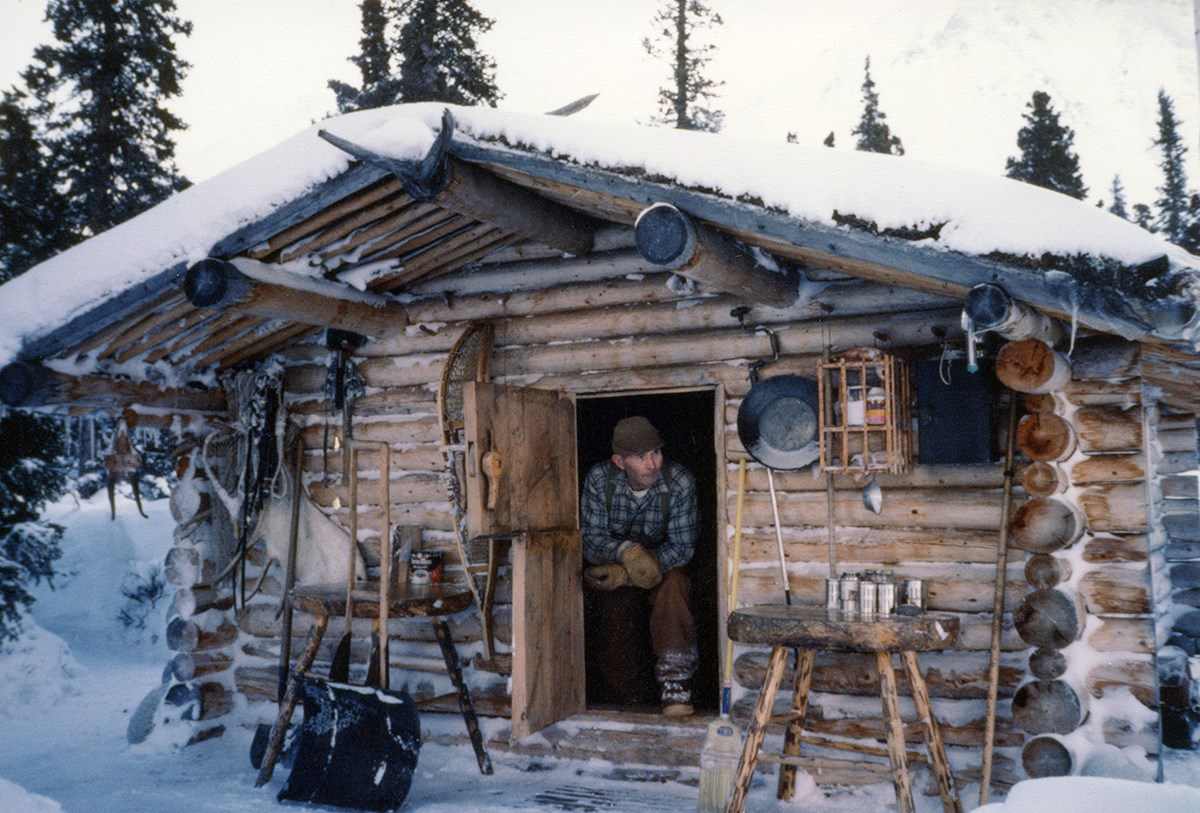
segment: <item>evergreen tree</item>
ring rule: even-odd
[[[824,146],[831,148],[835,148],[835,135],[834,131],[830,131],[830,132],[822,142]]]
[[[348,59],[358,67],[362,77],[362,85],[358,88],[337,80],[330,80],[327,85],[335,92],[338,112],[343,113],[395,104],[400,100],[400,91],[398,78],[392,74],[390,39],[388,33],[388,17],[382,0],[364,0],[360,5],[362,23],[361,54]]]
[[[1159,230],[1172,243],[1180,243],[1188,226],[1188,215],[1189,199],[1184,159],[1187,150],[1179,133],[1179,123],[1175,118],[1173,101],[1160,89],[1158,96],[1159,105],[1158,138],[1152,143],[1161,149],[1162,159],[1159,165],[1163,172],[1163,184],[1157,188],[1160,195],[1156,202],[1158,213],[1156,224]]]
[[[58,193],[53,174],[47,164],[48,156],[41,147],[25,101],[27,97],[23,92],[14,89],[4,91],[0,100],[0,283],[16,276],[70,244],[71,240],[65,221],[66,200]]]
[[[173,133],[186,128],[183,122],[167,110],[163,103],[181,93],[180,83],[189,65],[177,55],[173,36],[190,34],[192,25],[177,18],[173,0],[49,0],[46,15],[58,44],[39,46],[34,53],[34,63],[23,75],[44,129],[42,136],[50,151],[58,186],[71,204],[67,217],[80,239],[104,231],[163,200],[187,184],[175,166]]]
[[[850,132],[855,135],[859,135],[856,150],[899,155],[903,155],[904,151],[899,137],[892,134],[886,120],[886,114],[879,109],[879,97],[870,74],[870,58],[866,57],[865,77],[862,87],[864,110],[858,126]]]
[[[1108,211],[1124,219],[1129,219],[1129,213],[1127,208],[1123,184],[1120,179],[1119,175],[1115,175],[1111,187],[1111,192],[1113,197],[1112,204],[1108,207]]]
[[[477,37],[491,29],[495,21],[482,15],[466,0],[400,0],[396,12],[406,20],[401,27],[396,49],[400,58],[399,81],[399,97],[405,102],[437,101],[463,105],[494,105],[502,96],[495,82],[495,61],[478,50]]]
[[[55,499],[63,493],[65,483],[64,472],[59,462],[62,452],[62,432],[58,420],[11,410],[0,419],[0,641],[18,638],[22,613],[35,601],[28,586],[53,576],[53,563],[60,555],[61,527],[41,520],[40,516],[46,502]]]
[[[647,53],[671,66],[673,79],[670,85],[659,90],[659,114],[651,120],[656,125],[670,125],[677,129],[717,132],[723,124],[724,112],[705,106],[717,97],[717,90],[725,83],[708,77],[703,74],[716,49],[715,44],[696,44],[697,31],[724,24],[721,17],[699,0],[668,0],[655,15],[652,21],[657,31],[655,38],[643,38],[643,47]]]
[[[1133,205],[1132,209],[1133,213],[1133,222],[1150,232],[1155,232],[1156,230],[1152,221],[1152,210],[1145,204],[1139,203]]]
[[[1023,117],[1027,123],[1018,133],[1017,143],[1021,153],[1019,158],[1007,158],[1006,176],[1062,193],[1081,200],[1088,194],[1080,173],[1078,158],[1073,151],[1073,130],[1060,123],[1058,113],[1052,109],[1049,95],[1043,91],[1035,91],[1028,105],[1029,111]]]

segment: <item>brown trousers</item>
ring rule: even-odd
[[[657,683],[687,681],[693,677],[698,659],[695,626],[690,605],[690,578],[679,569],[665,571],[662,583],[649,590],[628,586],[609,591],[595,591],[595,604],[600,616],[595,628],[598,639],[595,643],[599,657],[599,671],[612,692],[627,702],[657,702],[659,698],[649,681],[641,654],[645,648],[640,644],[648,636],[654,657],[653,672]]]

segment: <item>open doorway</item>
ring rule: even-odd
[[[692,581],[691,603],[697,630],[699,661],[693,684],[693,703],[698,713],[714,713],[719,710],[720,684],[718,637],[718,599],[717,452],[715,444],[715,390],[710,389],[679,392],[578,397],[576,405],[579,489],[592,466],[611,457],[611,432],[617,421],[631,415],[644,415],[658,429],[664,439],[664,457],[686,466],[696,479],[700,521],[695,553],[686,570]],[[595,653],[587,641],[595,639],[594,626],[596,622],[590,591],[585,591],[585,660],[587,671],[587,704],[589,708],[612,708],[625,702],[623,698],[609,697],[603,681],[599,679]],[[654,658],[648,646],[641,655],[652,670]]]

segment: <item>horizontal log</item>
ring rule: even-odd
[[[392,449],[390,459],[390,467],[392,471],[426,472],[446,472],[446,457],[440,446],[431,443],[416,445],[402,449]],[[340,451],[329,450],[326,452],[319,448],[306,450],[304,461],[304,472],[309,481],[310,488],[316,481],[324,484],[327,479],[331,481],[341,478],[341,466]]]
[[[1080,579],[1078,588],[1090,613],[1097,614],[1116,614],[1129,615],[1148,614],[1151,610],[1149,574],[1147,570],[1130,570],[1111,567],[1089,571]]]
[[[209,720],[221,717],[231,712],[234,705],[233,695],[229,688],[222,683],[210,681],[196,683],[192,682],[175,684],[169,688],[164,698],[165,705],[178,708],[180,719],[194,721]]]
[[[1071,364],[1066,357],[1039,339],[1030,338],[1006,343],[998,352],[995,363],[995,372],[998,379],[1013,391],[1024,393],[1039,393],[1052,392],[1060,389],[1071,379]]]
[[[713,289],[737,294],[752,302],[777,307],[785,307],[797,298],[796,277],[760,264],[748,247],[741,245],[717,230],[697,222],[670,204],[657,202],[641,212],[635,222],[635,241],[640,254],[647,260]]]
[[[1160,423],[1155,432],[1155,437],[1162,451],[1195,451],[1198,445],[1197,432],[1194,424],[1185,427],[1163,426],[1160,419]],[[1194,422],[1194,417],[1190,416]]]
[[[1147,618],[1109,617],[1096,618],[1090,625],[1090,629],[1085,636],[1085,640],[1092,649],[1101,652],[1123,652],[1133,654],[1152,654],[1156,649],[1156,637],[1153,620]]]
[[[995,567],[994,563],[989,566],[961,566],[954,568],[960,575],[924,576],[928,610],[941,612],[972,613],[990,611],[993,602]],[[759,569],[743,569],[739,576],[739,594],[745,598],[738,602],[744,606],[778,603],[782,592],[777,560],[767,560]],[[828,573],[825,569],[821,575],[805,573],[797,574],[792,567],[789,571],[789,582],[796,604],[824,605],[824,582]],[[1026,586],[1018,570],[1013,570],[1006,588],[1006,607],[1016,607]]]
[[[1018,424],[1016,440],[1020,452],[1033,461],[1062,461],[1071,456],[1077,446],[1077,440],[1073,425],[1063,417],[1049,412],[1036,412],[1023,416]]]
[[[1013,615],[1014,625],[1023,640],[1034,646],[1051,649],[1062,649],[1077,640],[1083,632],[1085,617],[1084,605],[1073,589],[1041,589],[1025,594]]]
[[[833,553],[835,566],[843,570],[885,569],[920,563],[938,564],[965,563],[995,564],[999,536],[997,530],[913,529],[881,529],[838,525],[834,536]],[[830,559],[829,532],[823,527],[788,527],[781,531],[789,561],[795,563],[813,563],[823,568]],[[747,563],[769,561],[778,556],[774,528],[746,528],[742,538],[742,561]],[[731,518],[736,514],[736,505],[727,505],[727,516]],[[734,531],[729,527],[727,539]]]
[[[1086,485],[1111,482],[1140,482],[1146,479],[1148,470],[1145,454],[1141,452],[1115,454],[1097,454],[1079,458],[1070,464],[1070,481],[1076,485]]]
[[[226,610],[233,606],[234,596],[231,590],[202,586],[179,586],[174,593],[173,602],[180,616],[186,618],[211,609]]]
[[[932,653],[922,653],[920,661],[931,697],[953,699],[983,699],[988,694],[988,665],[985,658],[976,657],[968,661],[959,656],[938,658]],[[873,655],[857,653],[818,653],[813,671],[812,690],[825,693],[877,697],[879,693],[879,679]],[[747,689],[756,689],[762,685],[769,653],[762,651],[747,651],[739,655],[735,661],[733,674],[737,684]],[[1024,671],[1021,665],[1010,662],[1001,666],[1000,696],[1010,698]],[[783,685],[790,686],[795,682],[791,664],[785,670]],[[903,672],[896,668],[898,686],[907,687],[907,682]]]
[[[885,492],[881,512],[876,514],[864,506],[859,493],[838,492],[834,498],[834,522],[839,525],[887,529],[969,529],[990,530],[999,528],[1001,505],[997,495],[989,491],[973,491],[962,489],[939,493],[930,489],[893,489]],[[781,518],[789,525],[825,527],[828,521],[826,495],[822,492],[776,493]],[[749,492],[744,497],[745,527],[773,527],[773,515],[769,493]]]
[[[1073,545],[1082,535],[1085,529],[1085,522],[1080,513],[1067,501],[1051,497],[1035,497],[1018,506],[1009,522],[1010,544],[1017,548],[1033,553],[1051,553]]]
[[[1149,526],[1145,485],[1140,484],[1110,484],[1089,486],[1081,491],[1077,498],[1079,507],[1085,516],[1088,529],[1095,533],[1104,532],[1145,532]]]
[[[1140,345],[1116,337],[1102,336],[1094,336],[1077,341],[1071,355],[1073,374],[1076,379],[1087,380],[1107,380],[1133,377],[1140,374]]]
[[[207,557],[203,557],[198,549],[193,547],[173,547],[168,551],[165,561],[164,572],[169,584],[178,587],[189,587],[208,583],[219,574],[216,563]]]
[[[1087,538],[1083,546],[1082,557],[1085,562],[1096,564],[1123,562],[1145,562],[1149,554],[1149,541],[1145,535],[1127,534],[1116,535],[1100,534]]]
[[[1156,482],[1162,497],[1166,499],[1184,499],[1195,500],[1200,497],[1200,483],[1195,475],[1170,475],[1159,478]]]
[[[1192,471],[1200,467],[1200,457],[1194,449],[1184,451],[1164,452],[1159,456],[1156,469],[1160,475],[1173,474],[1180,474]]]
[[[166,642],[169,649],[178,652],[194,652],[218,650],[231,644],[237,639],[238,627],[234,622],[218,611],[211,611],[202,616],[190,618],[176,617],[168,623],[166,631]]]
[[[232,657],[227,652],[219,651],[210,652],[179,652],[170,661],[167,668],[170,675],[176,680],[186,682],[225,671],[231,668],[233,661]]]
[[[1142,404],[1141,379],[1132,379],[1125,381],[1085,380],[1072,379],[1057,394],[1074,406],[1097,405],[1119,405],[1128,406]]]
[[[1012,711],[1013,725],[1029,734],[1044,734],[1048,733],[1067,734],[1076,729],[1082,722],[1086,713],[1086,703],[1068,683],[1060,680],[1033,680],[1024,684],[1017,689],[1012,701]]]
[[[1111,690],[1127,690],[1148,709],[1157,709],[1159,701],[1159,688],[1152,657],[1148,654],[1140,656],[1113,657],[1093,667],[1087,674],[1085,681],[1087,691],[1095,698],[1105,697]]]
[[[159,386],[149,382],[117,379],[94,375],[74,376],[25,362],[13,362],[0,369],[0,402],[8,406],[29,408],[58,405],[105,410],[115,414],[127,408],[147,410],[165,410],[176,414],[195,413],[219,417],[226,413],[225,393],[218,389],[197,389]]]
[[[1002,465],[926,465],[916,464],[907,472],[898,474],[883,472],[875,474],[875,479],[886,496],[891,489],[935,489],[942,493],[949,489],[965,489],[975,491],[983,489],[1000,489],[1003,485]],[[772,474],[777,491],[818,492],[825,493],[825,477],[814,477],[810,470],[795,471],[777,471]],[[747,465],[746,491],[768,491],[767,468],[758,463],[752,462]],[[834,493],[860,495],[862,484],[849,475],[834,475]],[[736,476],[736,462],[731,462],[727,469],[728,474]],[[737,410],[728,424],[735,425]]]
[[[384,442],[397,445],[416,443],[434,443],[440,441],[441,431],[437,419],[423,416],[405,420],[356,421],[353,426],[354,439],[363,442]],[[324,427],[320,425],[311,425],[302,430],[301,436],[306,447],[312,449],[321,449],[324,442]]]
[[[1079,450],[1090,453],[1137,451],[1143,448],[1142,408],[1136,406],[1105,405],[1101,406],[1081,406],[1070,416],[1078,438]]]
[[[403,328],[408,322],[406,310],[398,301],[376,293],[360,291],[341,283],[290,272],[281,266],[274,266],[244,256],[228,261],[212,258],[199,261],[189,268],[184,281],[184,292],[194,307],[239,312],[261,317],[339,329],[370,335],[379,335]]]

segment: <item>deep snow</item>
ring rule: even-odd
[[[150,520],[139,518],[131,501],[121,500],[113,522],[103,491],[87,501],[68,497],[48,509],[47,517],[67,527],[55,590],[41,587],[23,638],[0,648],[0,810],[4,813],[159,813],[166,810],[193,813],[237,813],[292,808],[274,800],[288,770],[281,767],[268,787],[254,789],[255,773],[248,760],[250,732],[235,725],[222,737],[181,749],[169,729],[158,731],[145,742],[131,747],[124,737],[129,717],[145,694],[158,683],[169,654],[161,641],[168,597],[150,612],[145,630],[130,631],[116,620],[125,600],[119,588],[129,572],[147,573],[162,562],[172,538],[172,522],[165,499],[145,504]],[[615,778],[621,772],[609,763],[521,759],[493,752],[496,774],[480,776],[470,749],[425,743],[404,810],[428,813],[540,810],[694,810],[697,772],[685,772],[676,782],[634,782]],[[1041,780],[1016,786],[1002,805],[995,794],[987,813],[1154,811],[1158,813],[1193,813],[1200,808],[1200,753],[1168,752],[1166,785],[1088,778]],[[796,800],[786,804],[775,801],[770,777],[759,775],[748,803],[750,813],[783,810],[819,813],[868,813],[895,809],[890,784],[826,795],[802,773]],[[422,728],[436,734],[461,727],[461,720],[423,714]],[[918,813],[939,811],[938,797],[917,796]],[[966,809],[975,808],[979,788],[960,788]],[[502,720],[484,720],[485,734],[505,727]]]

